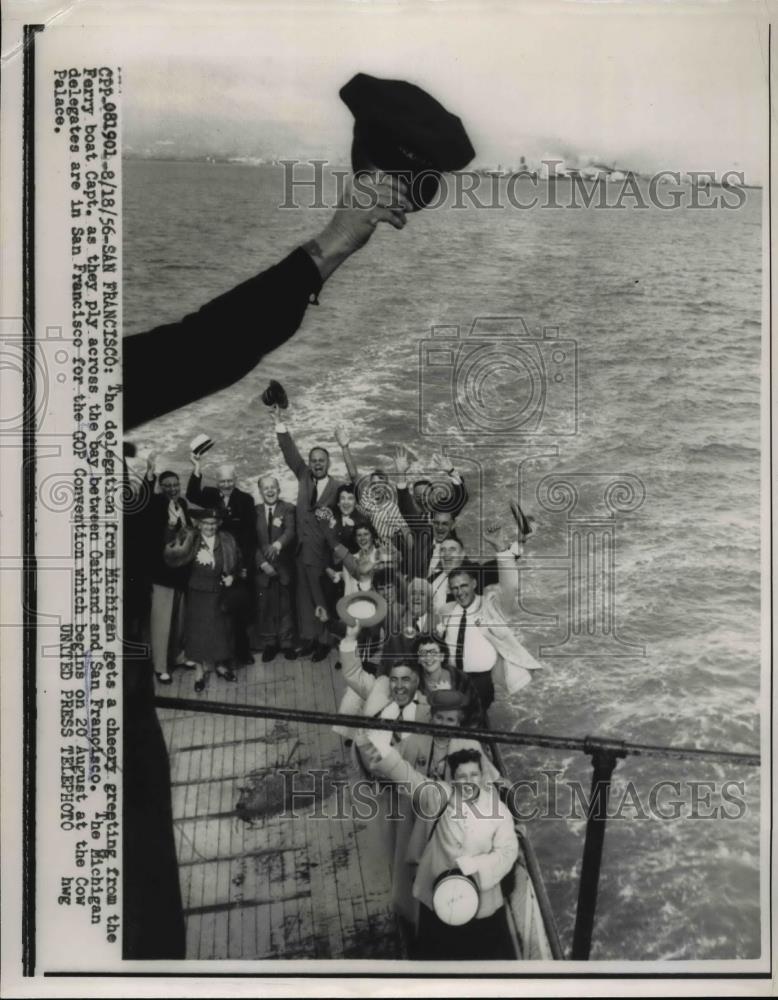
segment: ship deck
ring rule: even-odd
[[[405,956],[402,935],[391,906],[389,871],[381,852],[376,825],[357,820],[348,807],[348,780],[354,776],[348,750],[328,726],[158,709],[170,756],[174,824],[187,933],[187,959],[398,958]],[[335,712],[344,687],[340,673],[325,662],[276,660],[264,665],[257,656],[254,665],[240,670],[235,684],[211,675],[203,699]],[[326,771],[314,809],[310,800],[297,809],[297,819],[283,810],[277,769],[285,766],[302,771]],[[172,697],[193,698],[193,672],[181,669],[174,672],[172,685],[158,691]],[[336,799],[331,781],[344,781],[345,818],[332,818]],[[309,776],[300,779],[301,788],[312,787]],[[326,818],[315,818],[316,811],[327,813]]]

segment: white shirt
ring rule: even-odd
[[[445,640],[449,650],[449,665],[456,666],[457,639],[462,616],[467,616],[463,657],[463,667],[465,672],[474,673],[486,672],[492,669],[497,661],[498,655],[488,636],[485,628],[481,628],[482,606],[481,597],[477,595],[472,604],[466,609],[457,606],[451,612],[446,620],[445,629]]]
[[[396,736],[401,741],[406,739],[409,734],[400,732],[394,733],[388,730],[371,730],[368,735],[372,743],[385,755],[392,746],[392,737]],[[399,718],[401,710],[397,702],[392,701],[379,712],[379,718],[389,720],[395,720]],[[415,722],[417,703],[414,699],[402,709],[403,721]]]
[[[170,500],[168,504],[168,524],[172,527],[176,527],[183,523],[183,510],[178,500]]]

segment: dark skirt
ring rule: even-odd
[[[235,653],[230,618],[221,610],[222,592],[218,591],[195,590],[190,588],[187,593],[185,605],[185,619],[184,646],[187,658],[199,663],[217,663],[231,659]]]
[[[487,917],[473,920],[463,926],[451,926],[441,921],[433,911],[423,904],[419,905],[418,939],[413,957],[418,960],[459,960],[482,961],[508,960],[516,958],[507,922],[505,907],[501,906],[495,913]]]

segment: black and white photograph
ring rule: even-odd
[[[771,975],[771,526],[770,9],[757,3],[247,2],[86,5],[41,18],[34,3],[9,4],[3,70],[18,74],[20,187],[5,231],[20,238],[2,307],[2,370],[24,383],[20,419],[4,414],[0,453],[23,499],[18,542],[3,542],[2,568],[23,568],[19,592],[5,591],[6,641],[18,636],[17,680],[5,682],[3,714],[25,734],[12,836],[24,849],[20,978],[47,975],[48,996],[82,973],[151,977],[122,983],[175,996],[188,984],[154,975],[384,976],[362,991],[411,988],[415,976],[446,978],[451,989],[526,991],[536,974],[561,995],[584,988],[576,976],[603,976],[603,988],[671,989],[673,977],[711,977],[710,994],[760,995]],[[231,983],[192,979],[208,995]]]

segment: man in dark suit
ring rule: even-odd
[[[256,645],[263,649],[262,662],[271,662],[282,648],[287,659],[294,659],[292,607],[292,588],[294,576],[294,543],[296,539],[295,510],[293,505],[281,499],[279,481],[273,476],[262,476],[257,482],[263,501],[256,506],[256,527],[258,544],[256,555],[256,588],[258,600],[258,621],[254,629]]]
[[[450,463],[445,462],[441,456],[433,456],[433,462],[445,469],[434,481],[423,479],[416,482],[412,493],[408,486],[407,475],[410,464],[410,458],[405,447],[399,447],[395,454],[395,467],[397,474],[397,504],[413,535],[412,560],[407,569],[409,576],[418,577],[431,581],[442,571],[440,545],[449,538],[457,539],[456,518],[466,504],[468,496],[464,481]]]
[[[315,513],[316,509],[334,506],[339,488],[343,483],[329,475],[330,457],[326,448],[312,447],[306,464],[281,417],[278,410],[274,407],[273,414],[278,442],[287,465],[298,479],[297,514],[297,607],[298,631],[303,644],[297,655],[310,657],[315,662],[325,659],[329,652],[326,603],[323,578],[330,561],[330,548]]]
[[[237,665],[244,666],[253,663],[248,634],[248,628],[253,600],[250,592],[253,582],[250,573],[254,565],[257,541],[255,507],[253,497],[235,486],[234,465],[222,465],[217,470],[218,487],[202,486],[200,458],[192,452],[191,458],[193,469],[187,486],[186,497],[190,502],[199,506],[218,510],[222,518],[222,527],[231,534],[237,543],[240,555],[240,572],[244,599],[234,601],[232,614],[235,639],[235,660]],[[234,679],[228,671],[227,679]]]
[[[163,549],[168,538],[175,530],[192,523],[186,501],[180,495],[180,480],[175,472],[166,469],[159,477],[159,493],[154,492],[156,480],[153,454],[147,458],[146,482],[149,490],[148,502],[141,512],[141,530],[138,535],[144,550],[142,560],[146,568],[145,575],[150,584],[151,593],[150,612],[150,639],[153,667],[159,682],[166,685],[172,683],[171,670],[177,661],[182,662],[183,599],[187,583],[187,568],[170,568],[163,559]]]

